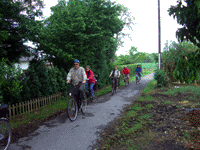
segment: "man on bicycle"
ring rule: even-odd
[[[80,63],[79,60],[74,60],[73,63],[74,63],[74,67],[70,69],[70,70],[67,76],[67,83],[71,82],[69,81],[72,80],[72,84],[74,85],[78,85],[81,80],[82,82],[82,83],[79,88],[79,90],[83,97],[83,100],[86,100],[85,89],[85,85],[87,78],[85,71],[85,69],[84,68],[79,66]]]
[[[142,70],[140,66],[141,65],[137,65],[137,67],[135,71],[136,74],[137,72],[139,76],[139,80],[141,80],[141,74]]]
[[[115,69],[111,71],[111,73],[109,77],[111,77],[111,76],[115,78],[116,76],[117,78],[115,80],[115,81],[117,84],[117,88],[118,90],[119,83],[120,71],[117,70],[117,66],[115,66]]]
[[[123,71],[122,69],[122,72],[124,79],[127,77],[128,79],[128,84],[129,82],[129,74],[130,74],[129,70],[125,64]],[[124,81],[125,81],[125,80],[124,80]]]

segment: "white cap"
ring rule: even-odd
[[[128,67],[126,65],[123,67]]]

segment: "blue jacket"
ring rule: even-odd
[[[142,71],[142,69],[140,68],[136,68],[135,72],[137,72],[141,73]]]

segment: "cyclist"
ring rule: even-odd
[[[128,79],[128,84],[129,82],[129,74],[130,74],[129,70],[125,64],[123,71],[122,69],[122,71],[123,77],[127,77]],[[125,81],[125,80],[124,79],[124,81]]]
[[[141,80],[141,74],[142,70],[140,66],[141,65],[137,65],[137,67],[135,71],[136,74],[137,72],[139,76],[139,80]]]
[[[111,71],[110,78],[112,76],[113,77],[117,77],[119,78],[115,80],[116,82],[117,84],[118,82],[117,87],[118,90],[119,83],[120,71],[117,70],[117,66],[115,66],[114,70]]]
[[[78,85],[81,80],[82,82],[82,83],[79,88],[79,90],[83,97],[83,100],[86,100],[85,89],[85,85],[87,77],[85,71],[85,69],[84,68],[79,66],[80,63],[79,60],[74,60],[73,62],[74,66],[75,67],[71,68],[67,76],[67,83],[71,82],[69,81],[72,80],[72,84],[74,85]],[[78,110],[80,107],[81,106],[78,106]]]
[[[87,92],[87,87],[90,82],[90,91],[92,96],[91,100],[94,100],[94,92],[93,88],[95,84],[95,81],[93,72],[90,67],[91,66],[86,66],[86,73],[88,81],[86,82],[85,87],[85,88]]]

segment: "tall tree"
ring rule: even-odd
[[[42,13],[41,8],[43,8],[43,4],[41,0],[16,0],[18,1],[10,0],[2,0],[0,4],[0,24],[1,22],[0,31],[1,29],[0,36],[0,46],[1,50],[0,55],[0,59],[4,58],[3,57],[7,58],[7,63],[11,65],[13,61],[14,62],[18,62],[19,58],[22,56],[30,56],[30,52],[31,48],[23,44],[29,40],[30,40],[34,39],[35,35],[34,31],[34,26],[40,22],[36,21],[35,20],[35,16],[39,16],[43,14]]]
[[[97,74],[101,74],[99,80],[103,80],[104,76],[105,76],[109,73],[108,68],[106,74],[102,74],[102,72],[105,68],[103,66],[110,67],[110,60],[115,54],[115,49],[118,45],[114,35],[121,31],[124,25],[124,22],[118,18],[122,9],[120,5],[116,5],[112,2],[103,0],[91,0],[89,1],[73,0],[68,2],[60,1],[57,6],[51,7],[52,15],[45,21],[38,38],[40,44],[38,46],[38,50],[44,50],[45,53],[56,56],[52,59],[53,63],[58,66],[59,69],[64,68],[67,72],[71,67],[73,59],[79,59],[82,66],[90,65]]]
[[[133,31],[132,26],[134,25],[134,21],[135,19],[132,15],[128,8],[124,6],[122,6],[122,10],[120,14],[120,20],[121,20],[125,23],[124,26],[125,27],[132,31]],[[121,46],[122,46],[124,42],[123,43],[122,38],[125,38],[127,35],[132,41],[130,34],[126,33],[125,33],[122,31],[119,32],[119,33],[115,35],[115,38],[118,43],[118,47],[116,47],[115,52],[116,54],[117,49]],[[114,58],[112,58],[112,61],[114,61]]]
[[[178,40],[182,42],[185,38],[195,44],[197,44],[198,47],[200,47],[200,42],[199,44],[200,38],[200,17],[199,10],[198,6],[199,2],[198,0],[185,0],[183,1],[187,4],[185,5],[182,4],[183,0],[177,1],[178,4],[175,6],[171,6],[168,11],[170,16],[173,16],[174,20],[175,18],[177,19],[177,23],[183,26],[183,27],[178,29],[176,33]]]

